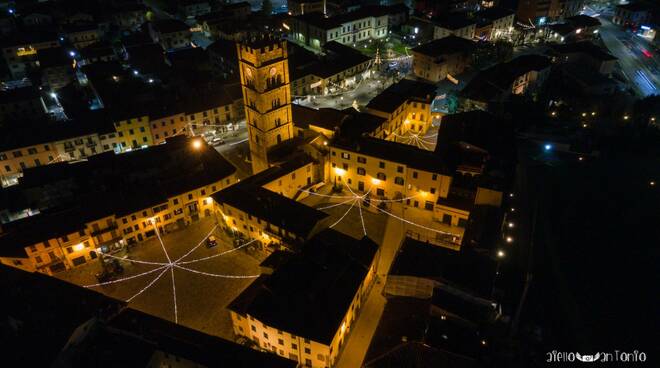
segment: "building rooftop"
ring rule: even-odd
[[[489,152],[491,154],[509,153],[514,149],[515,143],[513,128],[508,121],[498,118],[494,115],[481,110],[471,111],[445,115],[439,128],[436,149],[438,151],[442,151],[451,144],[461,143],[465,143]]]
[[[427,103],[431,103],[435,97],[436,91],[435,85],[429,83],[407,79],[403,79],[398,82],[391,85],[368,102],[366,108],[391,113],[397,109],[404,103],[410,100]]]
[[[597,18],[588,16],[583,14],[578,14],[580,15],[573,16],[565,19],[570,23],[578,27],[597,27],[601,25],[601,21]]]
[[[476,43],[470,40],[452,35],[423,44],[412,49],[413,52],[415,52],[432,57],[437,57],[445,55],[449,55],[459,53],[467,54],[473,51],[476,47]]]
[[[243,315],[248,314],[269,326],[324,344],[329,344],[336,333],[370,267],[378,249],[378,245],[367,237],[357,240],[334,230],[328,229],[316,235],[305,244],[300,253],[294,255],[269,276],[262,276],[254,282],[229,305],[229,309]]]
[[[160,33],[167,33],[182,32],[187,31],[191,28],[183,22],[175,19],[163,19],[161,20],[157,20],[152,23],[153,29]]]
[[[130,308],[122,311],[116,316],[101,325],[97,330],[82,341],[84,349],[77,349],[79,353],[73,359],[78,364],[74,367],[116,367],[121,366],[140,367],[147,366],[154,353],[161,352],[185,359],[205,367],[212,367],[221,364],[234,367],[260,367],[295,368],[296,362],[268,353],[261,352],[214,336],[209,335]],[[143,362],[136,361],[141,357]]]
[[[549,58],[539,55],[522,55],[506,63],[501,63],[480,72],[466,85],[460,93],[462,96],[479,101],[489,101],[504,94],[511,93],[514,80],[522,75],[532,71],[540,71],[548,68],[552,65]]]
[[[37,59],[41,68],[55,67],[68,65],[73,70],[72,64],[72,60],[67,54],[65,49],[61,47],[54,47],[52,48],[41,49],[37,51]]]
[[[274,192],[248,182],[233,185],[211,196],[218,203],[225,203],[261,220],[290,232],[299,237],[306,238],[310,235],[319,222],[329,215],[325,213]]]
[[[47,144],[69,139],[85,136],[96,133],[105,122],[101,121],[83,121],[75,120],[64,123],[41,119],[43,120],[25,121],[12,121],[11,125],[8,125],[0,136],[0,152],[42,144]]]
[[[452,13],[451,16],[448,16],[441,18],[434,19],[433,21],[435,25],[443,28],[451,30],[455,30],[467,27],[476,24],[476,22],[459,13]]]
[[[590,41],[583,41],[579,42],[563,44],[549,44],[550,53],[564,54],[579,53],[586,54],[594,59],[603,61],[616,60],[618,59],[610,54],[608,50],[598,46]]]
[[[3,364],[9,366],[47,367],[51,365],[76,329],[84,323],[95,317],[102,318],[107,317],[122,308],[124,302],[109,297],[90,289],[80,287],[40,273],[31,273],[0,264],[0,298],[3,302],[1,309],[3,319],[0,323],[3,327],[3,349],[12,354],[4,354]],[[38,353],[33,349],[39,345]]]
[[[29,30],[23,30],[19,32],[15,32],[0,39],[0,47],[5,47],[20,46],[45,42],[50,42],[57,43],[58,39],[57,32],[53,29],[48,29],[44,30],[40,29],[31,29]]]
[[[481,18],[486,19],[493,21],[498,20],[505,17],[515,15],[515,11],[500,7],[489,7],[491,8],[486,8],[480,11],[475,14],[477,18]]]
[[[390,275],[409,276],[438,280],[466,291],[483,298],[490,298],[494,281],[496,262],[487,256],[481,255],[469,249],[464,249],[456,251],[415,240],[407,237],[398,252],[390,270]]]
[[[40,93],[38,89],[32,86],[27,86],[6,90],[0,91],[0,104],[8,104],[20,102],[22,101],[39,99],[41,97]],[[0,143],[0,150],[2,150],[2,146]],[[4,139],[0,138],[0,142]]]
[[[310,124],[321,128],[333,131],[337,130],[341,126],[344,119],[350,116],[350,114],[345,113],[340,110],[329,108],[323,108],[317,109],[297,104],[291,104],[292,115],[292,119],[295,125],[301,128],[308,129]]]
[[[74,163],[59,163],[26,169],[18,184],[27,188],[50,186],[64,188],[58,191],[47,191],[50,197],[60,196],[53,209],[44,208],[40,214],[4,225],[8,235],[0,238],[0,252],[20,253],[20,248],[63,234],[69,234],[85,228],[84,223],[114,214],[120,217],[165,203],[171,197],[224,180],[237,170],[212,147],[205,144],[199,149],[192,148],[190,139],[183,136],[168,138],[167,143],[118,155],[111,152],[91,156],[85,161]],[[43,202],[46,198],[34,197],[35,202]],[[96,203],[89,207],[84,203]]]

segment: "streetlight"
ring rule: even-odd
[[[201,139],[194,139],[192,143],[193,148],[197,150],[201,149],[202,145]]]
[[[513,228],[515,226],[513,222],[509,222],[508,225],[509,228]]]
[[[500,250],[497,253],[498,258],[503,258],[505,255],[504,251]]]
[[[506,237],[506,242],[508,243],[512,243],[513,241],[513,237],[509,236]]]

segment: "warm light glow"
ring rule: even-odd
[[[629,118],[629,116],[628,115],[624,115],[623,118],[624,120],[628,120]]]
[[[511,243],[513,242],[513,238],[511,236],[507,236],[506,239],[507,243]]]
[[[376,178],[372,178],[372,180],[371,178],[372,184],[377,185],[379,185],[381,181],[380,180]]]
[[[268,241],[270,238],[270,236],[268,234],[264,233],[262,233],[262,236],[264,240]]]
[[[483,345],[484,347],[487,343],[486,340],[481,340],[482,347]]]
[[[193,148],[198,149],[199,149],[203,146],[202,145],[201,139],[194,139],[192,143]]]
[[[81,243],[77,244],[72,248],[76,251],[80,251],[84,249],[84,245]]]
[[[325,140],[323,143],[324,146],[327,146],[328,144],[327,140],[326,142]]]
[[[428,192],[422,190],[421,192],[420,190],[420,193],[422,197],[426,197],[428,194]]]
[[[514,227],[514,223],[513,222],[509,222],[508,225],[509,228],[513,228]]]
[[[594,116],[596,115],[596,112],[591,112],[591,115]]]
[[[582,125],[583,128],[587,128],[588,126],[588,124],[584,123]]]
[[[552,111],[551,114],[552,116],[556,116],[556,111]]]
[[[341,332],[342,334],[345,333],[346,328],[346,324],[344,321],[341,326]]]
[[[515,208],[511,208],[511,212],[515,212]]]
[[[655,186],[656,182],[655,184],[655,181],[650,181],[649,184],[651,186]]]
[[[441,320],[446,320],[446,316],[445,315],[441,315]]]
[[[497,254],[497,255],[499,258],[503,258],[505,255],[505,253],[501,250],[499,250]]]
[[[582,31],[582,29],[578,28],[580,29],[578,29],[574,32],[576,32],[576,34],[580,34]]]
[[[580,161],[582,161],[584,158],[580,156],[578,159]]]
[[[586,117],[587,114],[585,113],[587,112],[583,112],[582,115],[584,117]]]
[[[345,174],[347,172],[343,169],[338,167],[337,166],[334,170],[336,174],[336,175],[340,175],[340,176]]]
[[[409,124],[410,122],[407,118],[404,122],[404,124]]]

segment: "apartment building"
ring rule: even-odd
[[[485,40],[494,41],[500,39],[509,37],[513,30],[515,16],[515,12],[499,7],[492,7],[481,10],[474,15],[478,20],[478,26],[482,28],[487,24],[489,32],[483,35]],[[475,36],[479,37],[480,35],[477,31]]]
[[[301,194],[300,190],[316,182],[314,177],[313,162],[308,155],[303,156],[269,168],[240,182],[240,183],[213,195],[218,222],[227,230],[232,232],[241,238],[249,240],[256,240],[258,245],[268,252],[286,248],[296,248],[327,226],[325,213],[307,206],[296,201]]]
[[[648,25],[652,17],[652,13],[650,7],[642,2],[632,2],[632,3],[621,5],[617,5],[615,11],[614,15],[612,18],[612,23],[623,26],[637,27],[643,25]]]
[[[432,84],[405,79],[393,84],[371,100],[367,105],[365,111],[386,120],[381,128],[370,135],[382,139],[396,141],[398,137],[410,132],[417,134],[426,132],[431,126],[434,117],[431,111],[431,105],[435,96],[436,87]]]
[[[310,13],[326,13],[326,0],[287,0],[288,10],[288,14],[294,16],[302,15]]]
[[[295,361],[301,366],[326,368],[334,366],[346,343],[375,279],[380,252],[377,244],[367,237],[358,240],[328,228],[318,234],[305,243],[300,252],[293,254],[278,252],[271,257],[284,258],[281,265],[267,275],[262,275],[229,304],[229,309],[235,335],[249,338],[262,349]],[[269,263],[267,258],[262,264]]]
[[[433,39],[440,39],[452,35],[470,40],[475,37],[476,22],[473,20],[461,15],[454,15],[434,21],[434,26]]]
[[[325,54],[317,59],[297,66],[295,62],[291,62],[291,89],[292,95],[301,98],[311,95],[319,95],[337,92],[342,88],[349,88],[371,76],[372,59],[349,46],[346,46],[335,41],[324,44],[323,49]]]
[[[160,44],[164,51],[180,48],[190,47],[191,41],[191,36],[190,27],[178,20],[172,19],[168,19],[164,20],[159,20],[149,23],[149,32],[153,42]]]
[[[108,153],[90,157],[85,161],[73,164],[61,163],[28,170],[21,185],[30,186],[32,193],[44,193],[30,205],[40,207],[39,214],[3,225],[4,234],[0,236],[0,258],[7,264],[51,274],[89,262],[104,252],[111,252],[128,244],[140,242],[156,236],[156,231],[167,232],[186,225],[203,217],[212,216],[214,205],[210,195],[236,183],[235,168],[211,147],[197,138],[175,137],[161,145],[123,155]],[[61,188],[57,194],[42,189],[46,187]],[[152,162],[160,162],[157,167]]]
[[[474,108],[487,109],[489,103],[502,101],[513,95],[522,95],[532,93],[535,89],[543,84],[549,74],[551,65],[550,58],[538,55],[522,55],[509,62],[496,65],[479,73],[466,85],[459,94],[465,103],[465,109],[469,111]]]
[[[59,46],[58,37],[55,32],[39,31],[25,31],[15,33],[1,41],[2,53],[12,78],[16,79],[25,78],[28,68],[35,66],[37,53],[37,50]]]
[[[133,113],[127,112],[122,112],[122,114],[114,117],[114,127],[120,142],[121,150],[124,151],[142,148],[153,145],[153,137],[150,126],[150,116],[145,112],[138,112]]]
[[[45,117],[47,110],[41,94],[37,88],[30,86],[26,86],[3,91],[0,91],[0,125],[5,122],[10,121],[24,120],[26,119],[30,120]]]
[[[472,41],[458,36],[450,35],[449,36],[432,41],[416,47],[411,50],[413,55],[413,72],[418,77],[436,83],[446,79],[449,75],[453,78],[462,73],[472,64],[472,56],[473,52],[476,48],[476,44]]]
[[[63,27],[63,32],[67,40],[73,45],[77,48],[83,48],[99,41],[101,36],[100,31],[97,25],[89,23],[91,24],[68,24]]]
[[[78,160],[104,151],[98,135],[98,125],[89,122],[73,121],[62,123],[36,121],[22,125],[20,131],[17,127],[7,129],[10,134],[0,136],[0,176],[3,186],[15,183],[16,178],[20,177],[25,169],[50,164],[61,161]],[[25,130],[25,125],[30,125],[34,128]]]
[[[289,34],[289,40],[296,43],[320,50],[322,46],[331,41],[335,41],[342,44],[351,45],[365,40],[386,38],[388,31],[388,7],[365,7],[358,10],[327,18],[321,13],[308,13],[293,17],[286,21],[285,26]]]

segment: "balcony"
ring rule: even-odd
[[[113,223],[111,226],[101,229],[92,231],[90,234],[92,236],[98,236],[111,231],[119,229],[117,223]]]

